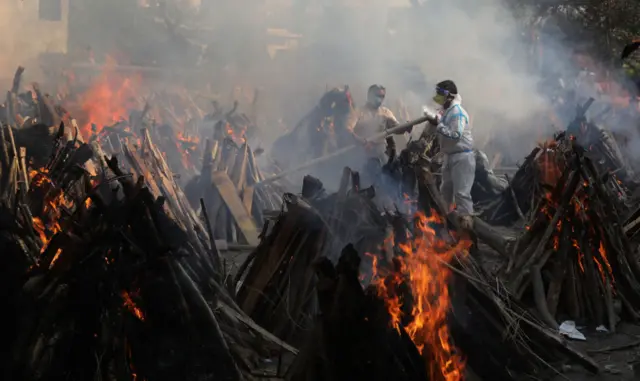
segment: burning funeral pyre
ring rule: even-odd
[[[485,380],[515,380],[524,377],[548,378],[560,364],[575,363],[595,374],[600,367],[593,359],[576,349],[557,332],[559,319],[570,318],[614,330],[619,317],[626,319],[638,317],[639,270],[630,239],[635,234],[637,213],[630,213],[615,190],[624,191],[613,176],[606,176],[569,134],[532,153],[498,200],[484,212],[484,216],[515,203],[528,228],[517,240],[505,237],[477,217],[472,231],[462,230],[443,202],[430,166],[412,166],[417,191],[416,214],[381,209],[375,201],[376,188],[361,186],[359,172],[345,167],[336,193],[328,193],[318,179],[306,175],[299,194],[285,193],[265,176],[249,143],[254,123],[238,110],[184,113],[175,110],[188,96],[168,103],[160,97],[108,107],[109,113],[85,107],[90,118],[78,123],[69,110],[34,86],[34,95],[20,92],[21,68],[4,105],[5,125],[1,128],[0,207],[4,303],[15,306],[1,332],[8,355],[2,361],[6,379],[133,380],[220,379],[231,380],[266,378],[296,380],[463,380],[473,376]],[[509,259],[495,277],[484,267],[481,246],[485,243]],[[231,267],[220,243],[249,248],[247,258]],[[526,194],[527,208],[515,186],[522,180],[541,184]],[[83,100],[125,96],[98,97],[96,89]],[[191,176],[182,189],[179,181],[184,174]]]
[[[482,213],[487,220],[498,224],[521,219],[525,226],[525,231],[507,251],[508,261],[499,272],[510,292],[517,298],[531,300],[548,327],[557,329],[561,320],[581,321],[614,332],[620,314],[635,319],[638,315],[637,306],[640,289],[640,270],[634,246],[628,237],[624,222],[631,210],[632,196],[629,183],[621,181],[616,174],[621,168],[612,165],[611,147],[605,147],[601,140],[594,146],[585,146],[575,128],[569,126],[568,130],[558,135],[555,140],[543,143],[532,151],[511,181],[509,189]],[[590,100],[574,123],[586,123],[583,117]]]

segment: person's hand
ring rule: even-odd
[[[370,150],[372,146],[372,143],[365,138],[359,136],[354,133],[353,136],[357,142],[363,146],[366,150]]]
[[[363,145],[367,153],[371,153],[372,152],[374,147],[374,143],[366,139],[362,139],[363,141]]]
[[[439,117],[437,113],[431,110],[427,107],[423,105],[423,114],[428,118],[428,122],[432,124],[433,125],[437,125],[439,122]]]

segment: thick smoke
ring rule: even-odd
[[[420,116],[420,106],[429,102],[435,83],[445,78],[456,81],[470,115],[478,147],[486,150],[489,156],[500,151],[507,163],[520,160],[536,141],[550,135],[549,100],[552,92],[539,77],[567,78],[579,71],[559,33],[548,27],[538,41],[546,50],[545,63],[537,62],[526,17],[517,19],[501,0],[280,0],[161,0],[115,0],[108,2],[80,0],[74,1],[69,11],[68,43],[71,60],[76,62],[93,58],[102,62],[107,54],[123,64],[164,66],[173,69],[169,74],[149,76],[148,80],[161,87],[174,82],[181,83],[194,93],[215,94],[223,105],[230,106],[245,89],[260,89],[258,112],[263,144],[267,146],[304,116],[316,104],[325,89],[349,84],[357,105],[364,104],[366,89],[372,82],[387,86],[387,106],[397,111],[401,103],[409,113],[397,115],[400,120]],[[5,31],[5,54],[0,67],[9,77],[22,56],[34,57],[37,52],[54,51],[52,43],[43,48],[45,38],[56,33],[42,33],[37,25],[51,28],[56,22],[34,22],[38,12],[28,6],[38,2],[12,2],[0,7],[2,15],[13,15],[3,25],[16,32]],[[555,127],[560,130],[572,115],[574,107],[568,107]],[[15,23],[28,24],[32,21],[30,28],[12,28]],[[201,105],[208,107],[209,99],[202,96]],[[584,97],[592,90],[577,90]]]
[[[308,5],[305,9],[302,5],[293,19],[312,19],[311,23],[291,22],[305,38],[301,47],[283,72],[278,64],[270,77],[291,114],[298,118],[312,105],[299,93],[313,91],[313,102],[325,86],[349,84],[357,103],[363,104],[367,85],[378,83],[386,85],[388,96],[387,105],[393,107],[399,99],[407,106],[412,118],[419,116],[421,105],[428,104],[435,84],[442,79],[451,79],[456,82],[471,116],[476,140],[479,146],[494,152],[500,150],[506,157],[511,152],[517,161],[535,142],[535,137],[542,137],[542,116],[546,117],[547,106],[537,90],[538,79],[527,69],[529,49],[521,28],[512,15],[498,0],[479,2],[470,0],[442,1],[428,1],[417,7],[407,1],[376,1],[350,7]],[[503,139],[507,135],[514,137],[524,133],[532,136],[527,139],[519,139],[517,143]]]

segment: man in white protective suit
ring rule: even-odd
[[[471,190],[474,182],[476,162],[473,147],[473,141],[469,116],[461,104],[461,97],[454,82],[449,79],[436,84],[436,94],[432,99],[443,108],[438,112],[431,112],[425,109],[425,115],[430,117],[429,121],[431,125],[426,128],[424,133],[436,133],[440,147],[440,151],[444,156],[442,171],[442,177],[441,192],[451,211],[456,210],[460,217],[460,224],[465,229],[471,229],[473,224],[473,201],[471,195]]]

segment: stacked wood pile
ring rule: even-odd
[[[265,220],[264,211],[279,210],[282,202],[278,188],[273,184],[257,186],[264,178],[257,164],[254,151],[242,136],[239,140],[233,127],[223,120],[216,123],[212,138],[206,139],[202,159],[201,174],[190,181],[185,189],[192,206],[197,209],[198,199],[204,198],[204,207],[200,210],[210,217],[214,238],[257,246],[259,242],[258,235],[258,227]]]
[[[619,195],[607,187],[607,177],[602,178],[592,161],[574,141],[566,139],[544,153],[552,175],[547,174],[546,184],[554,187],[543,196],[531,210],[526,232],[519,237],[511,252],[508,264],[502,269],[502,275],[510,292],[515,298],[532,300],[545,323],[551,327],[558,328],[558,319],[590,322],[591,326],[603,326],[614,332],[618,317],[617,300],[622,304],[622,316],[636,320],[640,315],[637,307],[640,302],[640,266],[623,228],[622,214],[624,210],[616,200]]]
[[[383,380],[435,380],[472,378],[474,374],[485,380],[515,380],[526,374],[531,377],[547,378],[556,371],[549,365],[573,360],[592,372],[598,372],[598,367],[589,357],[571,347],[557,334],[547,330],[519,304],[500,294],[483,271],[471,260],[467,259],[451,266],[456,275],[450,285],[452,295],[459,295],[446,321],[453,341],[437,345],[456,346],[465,363],[461,368],[455,368],[450,364],[439,366],[434,360],[433,354],[426,350],[420,351],[405,328],[411,321],[411,315],[401,326],[394,326],[392,317],[375,287],[371,286],[363,290],[359,278],[360,258],[353,246],[347,245],[335,267],[327,258],[322,258],[313,265],[318,278],[317,295],[320,313],[312,330],[307,333],[305,344],[287,373],[286,380],[347,380],[360,379]],[[411,296],[406,296],[408,279],[401,277],[395,292],[405,294],[404,301],[410,304]],[[386,277],[398,279],[398,274],[393,271]],[[411,305],[401,308],[411,311]],[[388,285],[395,282],[384,280]]]
[[[213,241],[180,192],[158,150],[148,136],[140,148],[125,146],[126,163],[134,172],[126,172],[115,157],[103,158],[98,149],[74,139],[66,140],[62,124],[52,145],[53,155],[43,168],[29,168],[10,139],[2,140],[0,184],[0,246],[2,250],[2,304],[15,306],[6,314],[11,321],[1,329],[6,356],[1,359],[4,379],[48,380],[52,379],[85,380],[94,378],[128,380],[140,379],[161,380],[220,378],[230,380],[250,379],[261,357],[267,356],[270,347],[296,351],[254,324],[236,304],[224,286],[225,275]],[[92,164],[94,156],[103,159]]]
[[[583,145],[586,154],[596,166],[601,178],[602,183],[612,196],[610,200],[620,210],[628,209],[633,202],[630,190],[626,187],[634,185],[628,177],[626,185],[616,176],[616,172],[625,171],[624,164],[620,160],[621,154],[616,153],[617,148],[608,140],[614,140],[608,133],[588,121],[585,114],[595,100],[591,97],[586,103],[578,107],[576,116],[565,131],[557,134],[553,140],[539,144],[525,159],[512,179],[508,179],[509,185],[495,201],[483,208],[481,218],[486,221],[495,225],[511,226],[519,222],[523,223],[537,212],[536,206],[540,205],[553,189],[563,170],[562,166],[558,167],[556,160],[558,150],[569,150],[567,142],[575,140]],[[582,132],[582,126],[586,127],[589,132]]]
[[[163,106],[154,111],[148,103],[143,110],[133,113],[129,121],[121,121],[111,126],[102,126],[99,133],[92,135],[91,141],[98,143],[107,155],[123,155],[127,157],[138,155],[143,157],[152,153],[156,161],[162,159],[171,178],[163,181],[171,183],[172,178],[191,177],[185,186],[185,193],[192,208],[206,214],[210,220],[214,238],[232,242],[257,246],[258,225],[262,223],[264,210],[277,210],[282,202],[275,184],[256,186],[263,179],[254,151],[247,142],[247,133],[253,133],[257,128],[245,114],[236,113],[237,103],[232,110],[224,114],[217,108],[200,120],[190,119],[182,124],[190,127],[178,132],[171,124],[158,124],[152,114],[161,114],[178,123],[184,118],[175,115],[169,107]],[[147,145],[152,139],[157,149],[151,150]],[[129,167],[140,174],[144,169]],[[203,209],[200,202],[201,197],[205,200]],[[153,177],[157,174],[147,173]]]
[[[544,143],[537,147],[526,157],[516,173],[509,181],[509,186],[501,195],[482,210],[481,218],[486,221],[495,225],[510,226],[527,221],[535,211],[535,206],[539,204],[553,188],[560,173],[553,162],[558,141]],[[621,209],[626,211],[632,201],[627,189],[613,173],[601,176],[603,184],[612,196],[611,201]]]
[[[311,380],[405,380],[429,380],[426,362],[402,327],[398,333],[390,324],[391,319],[382,300],[378,299],[375,292],[363,291],[358,277],[361,258],[352,245],[345,247],[336,266],[326,257],[319,260],[313,267],[318,277],[317,296],[320,313],[314,328],[307,335],[306,343],[287,373],[286,379],[294,381]]]
[[[411,287],[407,276],[398,272],[398,247],[410,245],[412,235],[406,217],[395,214],[382,217],[372,204],[370,214],[364,212],[373,194],[371,189],[359,189],[358,174],[345,168],[339,193],[327,197],[318,179],[306,176],[301,197],[286,194],[283,212],[275,222],[268,221],[263,230],[261,243],[237,273],[235,281],[239,286],[237,299],[242,308],[267,329],[284,340],[301,344],[303,349],[285,375],[288,380],[309,380],[396,379],[417,380],[442,379],[452,369],[434,369],[434,360],[428,350],[421,351],[405,329],[412,317]],[[571,347],[557,334],[545,328],[507,293],[500,292],[500,288],[469,256],[448,266],[456,275],[449,285],[454,296],[453,313],[445,319],[456,345],[469,366],[467,371],[488,379],[513,380],[523,373],[542,377],[552,364],[574,360],[593,372],[599,371],[597,365],[587,356]],[[374,271],[387,274],[383,283],[395,285],[395,293],[404,295],[402,310],[408,311],[401,326],[394,326],[387,304],[374,283],[363,290]],[[441,198],[432,187],[422,186],[420,203],[422,210],[426,204],[437,209]],[[352,239],[338,258],[328,252],[341,242],[340,235]],[[374,268],[369,267],[372,258],[376,258]],[[351,225],[351,231],[346,234],[339,229],[346,230]],[[400,279],[399,283],[387,279]]]
[[[379,252],[387,235],[387,225],[386,220],[372,202],[373,189],[360,189],[358,174],[345,167],[339,191],[331,195],[326,195],[321,182],[310,176],[305,177],[301,197],[290,194],[285,195],[281,214],[273,221],[269,220],[265,223],[260,244],[238,271],[235,281],[239,284],[238,303],[256,322],[284,340],[296,342],[301,332],[308,328],[310,318],[317,310],[317,302],[313,296],[316,284],[312,263],[322,257],[327,257],[337,261],[336,248],[352,242],[360,253],[374,253]]]

